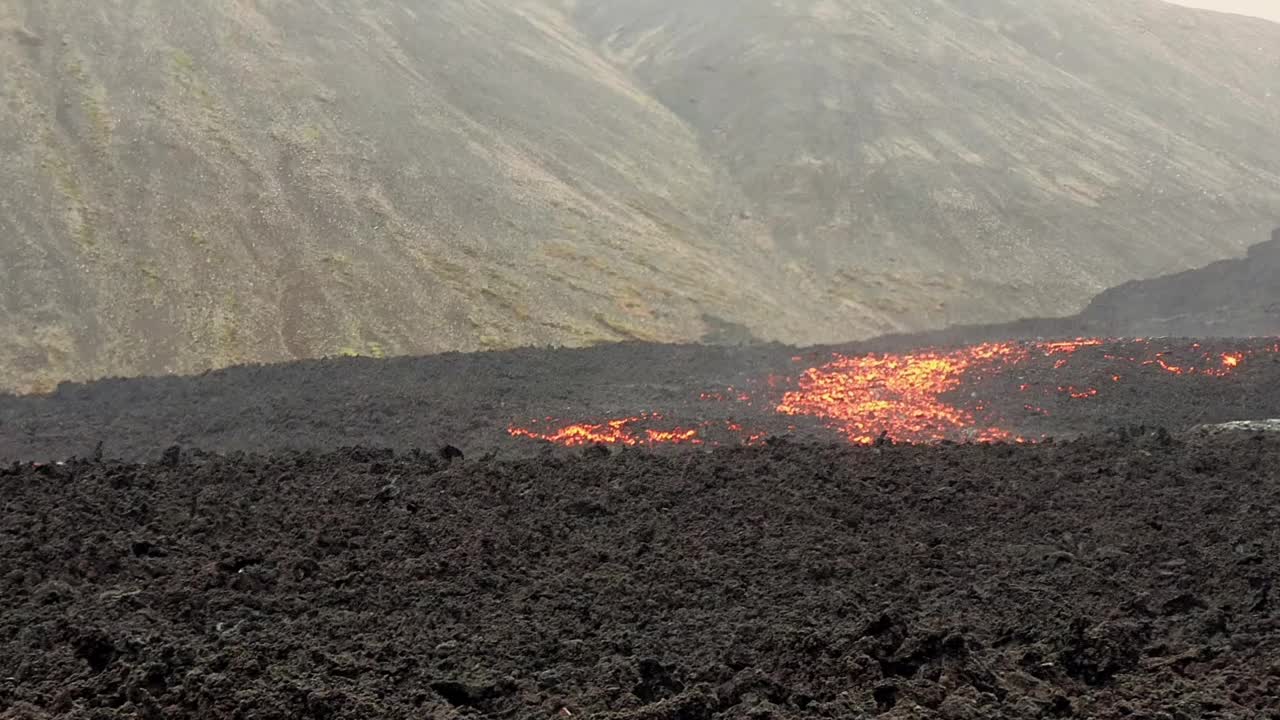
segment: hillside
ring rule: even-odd
[[[342,354],[383,355],[622,340],[765,339],[810,343],[1078,310],[1100,288],[1237,255],[1280,217],[1280,105],[1268,95],[1280,79],[1280,26],[1148,2],[1043,2],[1032,12],[1013,0],[887,2],[723,0],[439,0],[221,2],[88,4],[77,0],[2,0],[0,9],[0,272],[0,388],[43,391],[60,379],[196,371],[233,364]]]
[[[1106,290],[1094,297],[1080,313],[1065,317],[1028,318],[1006,323],[979,325],[960,325],[923,333],[898,334],[877,338],[877,342],[898,348],[1041,337],[1074,337],[1141,338],[1145,337],[1258,338],[1280,337],[1280,229],[1275,229],[1270,240],[1251,246],[1243,258],[1218,261],[1201,268],[1148,279],[1131,281]]]
[[[689,124],[753,202],[778,250],[806,259],[846,309],[851,325],[871,323],[876,330],[1069,312],[1095,292],[1129,279],[1193,267],[1239,252],[1270,230],[1280,213],[1280,102],[1270,96],[1280,78],[1280,25],[1149,2],[1038,2],[992,0],[853,3],[824,0],[705,0],[701,2],[584,0],[578,21]]]
[[[362,3],[358,12],[345,2],[117,3],[86,13],[82,1],[0,3],[4,137],[0,261],[5,265],[0,333],[18,340],[0,350],[4,387],[63,377],[190,371],[242,362],[348,354],[420,353],[550,343],[584,344],[622,338],[696,337],[704,331],[702,315],[758,305],[798,325],[806,304],[791,309],[768,291],[761,258],[716,240],[716,212],[723,190],[691,129],[591,51],[560,14],[537,4],[475,1]]]
[[[1180,5],[1268,19],[1273,21],[1280,22],[1280,7],[1272,0],[1169,0]]]
[[[1094,299],[1079,316],[1089,328],[1105,329],[1109,335],[1144,336],[1280,336],[1280,230],[1275,230],[1270,241],[1251,247],[1244,259],[1219,261],[1203,268],[1149,280],[1133,281],[1106,291]]]

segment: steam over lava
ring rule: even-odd
[[[1036,396],[1055,396],[1059,402],[1088,402],[1137,373],[1152,372],[1222,379],[1246,366],[1249,357],[1259,353],[1280,354],[1280,344],[1249,352],[1212,353],[1196,343],[1175,352],[1154,349],[1147,340],[1125,342],[1126,354],[1105,351],[1105,347],[1119,342],[1094,338],[1067,341],[986,343],[957,349],[932,349],[909,353],[833,354],[825,363],[814,365],[793,377],[769,377],[754,394],[737,389],[699,394],[702,400],[723,403],[767,403],[774,414],[818,422],[855,444],[872,444],[882,437],[902,442],[973,441],[1023,441],[1016,428],[992,411],[984,399],[963,391],[985,380],[1005,378],[1029,363],[1046,362],[1054,374],[1066,374],[1075,356],[1089,349],[1089,364],[1098,381],[1095,385],[1021,383],[1015,389],[1033,401]],[[730,420],[675,424],[656,412],[594,422],[565,423],[552,418],[525,426],[510,426],[509,434],[573,447],[595,444],[630,446],[673,444],[755,444],[767,435]],[[1031,401],[1022,405],[1032,415],[1049,415],[1049,411]]]

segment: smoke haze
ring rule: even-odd
[[[1275,0],[1171,0],[1175,4],[1216,11],[1248,15],[1280,22],[1280,3]]]

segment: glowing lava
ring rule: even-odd
[[[1026,351],[1013,344],[986,344],[945,353],[894,354],[854,357],[840,356],[826,365],[808,370],[798,380],[798,389],[787,392],[775,409],[782,414],[811,416],[823,419],[853,443],[872,444],[884,433],[896,440],[924,441],[946,439],[965,429],[978,439],[1012,439],[1012,435],[997,428],[974,429],[975,419],[973,413],[942,401],[941,396],[958,388],[965,373],[971,368],[1018,361]]]
[[[546,441],[569,447],[578,447],[598,444],[632,446],[644,444],[702,444],[698,430],[685,428],[658,429],[636,426],[662,420],[662,416],[655,414],[643,414],[636,416],[611,420],[601,423],[578,423],[555,427],[543,432],[514,426],[508,429],[509,435]],[[548,424],[555,421],[548,419]]]
[[[1115,342],[1096,338],[1066,341],[990,343],[952,350],[928,350],[903,354],[831,355],[826,363],[809,368],[796,377],[769,376],[757,387],[777,415],[813,418],[856,444],[874,444],[882,436],[899,442],[929,442],[945,440],[1022,441],[989,413],[987,401],[956,391],[1040,357],[1057,373],[1072,365],[1078,352]],[[510,435],[547,441],[570,447],[598,444],[629,446],[666,444],[719,445],[724,440],[737,444],[758,444],[768,433],[747,430],[735,421],[705,421],[693,427],[673,426],[659,414],[648,413],[600,422],[564,424],[548,417],[542,431],[514,425],[507,429]],[[1248,357],[1259,352],[1280,353],[1280,345],[1248,352],[1209,353],[1196,344],[1183,351],[1154,350],[1146,340],[1132,340],[1126,346],[1136,354],[1129,356],[1095,352],[1086,366],[1072,371],[1098,372],[1095,382],[1102,386],[1113,386],[1145,367],[1181,376],[1225,377],[1243,367]],[[1058,402],[1087,402],[1104,394],[1100,387],[1039,383],[1025,382],[1015,386],[1019,393],[1038,393],[1046,397],[1059,396]],[[722,392],[701,392],[699,400],[754,406],[752,394],[731,387]],[[1025,412],[1046,417],[1051,413],[1037,404],[1024,404]],[[1195,356],[1194,361],[1172,361],[1173,356]]]
[[[1183,366],[1172,364],[1165,359],[1168,353],[1164,352],[1157,352],[1154,359],[1143,361],[1143,365],[1156,366],[1169,373],[1177,375],[1204,375],[1214,377],[1223,377],[1230,374],[1240,367],[1244,360],[1245,355],[1241,353],[1224,353],[1216,357],[1220,365],[1205,367]],[[1203,357],[1207,362],[1214,359],[1212,353],[1204,353]],[[1199,348],[1198,344],[1195,348]]]
[[[944,352],[931,351],[912,354],[865,355],[860,357],[838,356],[830,363],[806,371],[798,380],[799,389],[788,392],[776,408],[780,414],[816,416],[856,444],[872,444],[883,433],[897,441],[926,442],[963,438],[981,441],[1021,440],[1000,427],[984,427],[974,415],[982,406],[969,410],[945,399],[969,377],[1004,370],[1037,356],[1054,359],[1052,366],[1056,372],[1065,369],[1079,350],[1105,345],[1102,339],[1073,340],[1030,343],[992,343]],[[1202,366],[1183,366],[1170,363],[1162,350],[1149,359],[1103,355],[1108,362],[1154,366],[1172,374],[1223,377],[1242,367],[1245,353],[1201,354]],[[1058,393],[1074,401],[1085,401],[1101,395],[1099,387],[1055,386]],[[1030,413],[1049,415],[1042,407],[1025,405]],[[1017,388],[1027,393],[1033,386],[1026,382]],[[1121,375],[1109,376],[1113,383],[1121,382]],[[1146,341],[1135,341],[1135,345],[1146,347]],[[1190,349],[1201,351],[1198,343]]]

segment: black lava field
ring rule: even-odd
[[[0,397],[0,718],[590,718],[662,720],[749,718],[1040,718],[1279,719],[1280,707],[1280,438],[1266,433],[1190,433],[1199,424],[1280,417],[1280,347],[1275,340],[1034,341],[924,350],[870,346],[811,350],[633,345],[376,361],[351,359],[225,370],[200,376],[65,385],[48,397]]]
[[[711,447],[741,445],[784,436],[821,442],[870,442],[882,436],[898,442],[1007,440],[1066,437],[1118,426],[1151,425],[1178,431],[1198,424],[1280,416],[1280,339],[1204,341],[1164,339],[1139,341],[1084,340],[994,343],[919,351],[873,346],[798,350],[781,346],[742,348],[625,344],[578,350],[533,350],[381,360],[351,358],[235,368],[194,377],[116,380],[63,385],[51,396],[0,397],[0,461],[52,461],[102,452],[107,458],[151,462],[173,445],[215,452],[332,449],[347,446],[433,450],[449,444],[472,456],[520,457],[536,451],[561,430],[583,425],[596,433],[566,434],[561,444],[590,445],[601,439],[619,445]],[[624,423],[623,433],[611,432],[610,423]]]

